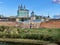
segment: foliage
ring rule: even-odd
[[[0,25],[0,37],[3,38],[16,38],[29,39],[41,40],[50,41],[56,41],[60,40],[60,29],[58,28],[49,28],[51,29],[47,28],[38,28],[28,29],[30,28],[25,29],[21,28],[11,27],[5,26],[7,27],[2,26],[2,28]]]

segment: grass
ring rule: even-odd
[[[51,41],[60,40],[60,35],[59,37],[60,33],[60,29],[56,28],[50,28],[52,29],[46,28],[40,28],[36,29],[20,29],[20,33],[19,33],[21,37],[22,35],[22,38],[34,39],[41,40],[47,40]]]
[[[31,28],[33,29],[25,28],[27,29],[13,27],[6,27],[2,26],[1,28],[0,26],[0,37],[3,38],[17,38],[24,39],[28,39],[41,40],[50,41],[54,42],[52,41],[56,41],[60,40],[60,28],[49,28],[51,29],[47,28]]]

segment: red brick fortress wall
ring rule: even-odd
[[[60,28],[60,20],[51,20],[53,21],[41,22],[40,27],[41,28]]]

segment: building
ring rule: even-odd
[[[27,7],[20,5],[19,4],[17,12],[17,16],[4,17],[3,15],[0,15],[0,21],[14,21],[19,22],[20,21],[24,21],[30,18],[29,15],[29,10],[25,8]]]
[[[17,13],[17,17],[29,17],[29,10],[25,8],[27,7],[20,5],[18,7]]]
[[[28,9],[27,10],[25,6],[20,5],[18,6],[18,10],[17,10],[17,16],[4,17],[4,16],[0,15],[0,26],[15,26],[15,27],[20,27],[20,28],[41,28],[41,27],[44,28],[49,26],[49,27],[52,27],[52,26],[49,26],[49,24],[51,24],[51,23],[46,23],[46,22],[50,22],[50,16],[45,17],[45,16],[37,16],[35,15],[34,11],[31,12],[31,16],[29,17],[29,10]],[[57,28],[58,28],[58,25],[54,21],[52,25],[55,25],[55,26],[53,26],[53,27],[56,27],[56,25],[57,25]],[[60,22],[55,21],[60,24]],[[56,25],[55,24],[56,24]],[[60,27],[60,26],[59,27]]]
[[[36,18],[33,10],[31,13],[31,18],[32,22],[34,20],[36,20]]]
[[[41,17],[41,21],[46,22],[44,21],[49,21],[51,19],[49,15],[47,17],[43,16],[45,17]]]

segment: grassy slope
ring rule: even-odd
[[[50,41],[55,41],[59,40],[60,42],[60,29],[52,28],[51,29],[45,28],[41,28],[35,29],[37,28],[31,29],[24,29],[12,27],[7,28],[9,27],[0,27],[0,37],[7,38],[16,38],[29,39],[41,40]]]
[[[34,34],[36,34],[32,36],[38,36],[38,38],[42,38],[40,37],[43,36],[43,38],[53,37],[51,38],[56,40],[57,38],[59,41],[60,37],[60,29],[55,29],[51,28],[53,29],[40,28],[41,29],[20,29],[21,34],[20,32],[20,34],[23,36],[26,34],[30,35]]]

